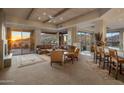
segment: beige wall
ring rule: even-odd
[[[4,17],[5,17],[2,9],[0,9],[0,68],[1,70],[4,66],[4,61],[3,61],[5,54],[5,47],[4,46],[6,42],[5,43],[6,39],[6,34],[5,29],[6,31],[5,26],[5,22],[4,24],[5,20]]]

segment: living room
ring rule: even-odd
[[[75,84],[123,84],[124,79],[122,73],[118,74],[114,77],[109,68],[112,64],[109,65],[110,60],[106,62],[106,54],[103,59],[101,54],[97,53],[97,48],[93,47],[95,43],[97,46],[104,46],[104,50],[107,49],[115,49],[119,52],[123,47],[123,29],[121,29],[123,20],[121,19],[124,11],[124,9],[112,8],[53,8],[0,8],[1,24],[1,28],[0,57],[0,69],[1,67],[0,76],[1,84],[61,84],[70,84],[68,85]],[[116,23],[117,19],[120,22]],[[60,64],[54,64],[58,62]],[[116,71],[121,71],[120,69]],[[58,77],[57,79],[54,77]],[[113,39],[116,38],[116,40]]]
[[[123,92],[124,76],[124,12],[124,0],[70,0],[9,0],[1,0],[0,3],[0,67],[0,92],[7,93],[23,93],[27,92],[34,93],[43,93],[41,92],[50,93],[77,93],[75,92],[82,93],[102,93],[113,92],[111,93]]]

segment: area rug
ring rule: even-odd
[[[27,55],[22,55],[20,56],[20,60],[18,62],[18,67],[23,67],[35,64],[39,63],[48,62],[49,62],[50,57],[49,59],[49,57],[45,55],[31,54],[25,54]]]

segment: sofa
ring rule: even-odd
[[[39,54],[43,54],[50,53],[53,49],[53,45],[37,45],[36,48],[36,53]]]

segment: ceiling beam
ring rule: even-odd
[[[82,15],[75,17],[68,20],[66,20],[60,23],[59,23],[56,25],[57,27],[63,27],[64,25],[69,25],[69,24],[72,25],[73,24],[73,25],[81,22],[81,19],[83,23],[83,17],[86,17],[87,18],[86,16],[89,16],[90,17],[90,16],[94,16],[95,17],[95,16],[99,16],[97,18],[101,17],[102,15],[104,15],[106,12],[108,12],[111,8],[101,8],[101,9],[100,8],[96,8],[95,10],[92,10]],[[93,13],[93,12],[96,12],[96,13]],[[91,15],[89,15],[90,13]],[[95,14],[97,14],[95,15]],[[84,19],[85,20],[85,18]],[[92,13],[93,13],[93,14]]]
[[[76,17],[67,21],[65,21],[61,23],[56,25],[57,27],[63,29],[61,28],[66,28],[71,27],[77,24],[84,22],[92,22],[96,20],[98,20],[98,19],[100,16],[98,11],[94,10],[95,11],[92,11],[83,15]]]
[[[56,15],[53,15],[54,18],[62,14],[68,10],[69,10],[69,8],[65,8],[63,9],[55,14]],[[50,18],[42,22],[44,23],[49,22],[47,21],[52,20]]]
[[[49,34],[56,34],[58,32],[54,32],[42,31],[42,33]]]
[[[74,17],[70,19],[64,21],[56,25],[58,25],[63,24],[72,20],[74,20],[78,18],[86,15],[92,12],[97,11],[97,9],[89,11],[87,13]]]
[[[32,7],[26,18],[28,21],[29,19],[30,18],[32,14],[35,9],[33,8]]]

